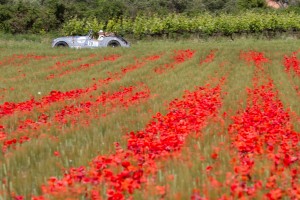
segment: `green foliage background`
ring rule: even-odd
[[[267,25],[262,22],[254,25],[253,20],[259,21],[259,19],[265,15],[275,21],[270,25],[274,29],[281,29],[287,26],[291,29],[296,29],[290,22],[286,22],[290,25],[281,26],[273,23],[282,23],[281,16],[286,20],[291,21],[286,18],[290,15],[297,18],[296,14],[300,14],[300,0],[292,0],[286,1],[289,7],[275,11],[266,7],[265,0],[158,0],[0,0],[0,31],[7,33],[38,33],[57,32],[62,30],[69,35],[86,33],[86,29],[96,29],[105,28],[109,31],[115,31],[121,34],[125,34],[130,33],[136,36],[162,34],[167,34],[184,31],[206,33],[204,34],[219,33],[230,34],[234,32],[246,31],[249,32],[265,30]],[[244,23],[237,20],[242,17],[243,21],[254,17],[250,23]],[[253,14],[253,10],[257,13],[261,14]],[[245,11],[249,14],[244,16]],[[235,21],[235,25],[231,20]]]
[[[150,17],[146,15],[137,15],[134,19],[127,17],[111,19],[105,23],[94,18],[87,19],[87,18],[82,19],[74,18],[64,24],[62,30],[65,35],[85,34],[91,29],[95,31],[103,29],[110,32],[114,32],[120,35],[126,35],[131,34],[138,38],[148,36],[170,36],[176,34],[185,34],[187,33],[208,36],[216,34],[227,36],[231,36],[234,34],[244,34],[263,33],[270,34],[286,32],[296,32],[300,30],[300,15],[294,12],[284,12],[280,13],[276,12],[268,12],[270,13],[247,11],[243,15],[225,14],[215,15],[207,13],[200,14],[192,17],[184,14],[171,14],[163,16],[153,15]]]

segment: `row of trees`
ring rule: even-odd
[[[95,18],[106,23],[111,19],[115,19],[125,17],[130,18],[134,18],[142,13],[149,15],[158,15],[163,16],[172,13],[183,13],[190,16],[195,16],[200,13],[207,12],[215,14],[224,13],[236,13],[246,9],[268,9],[265,0],[0,0],[0,30],[2,31],[14,33],[39,33],[59,30],[64,23],[75,17],[79,19],[88,18]],[[283,5],[289,5],[289,9],[295,9],[297,10],[300,4],[300,0],[275,0]]]

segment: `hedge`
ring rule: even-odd
[[[99,29],[103,29],[108,32],[115,32],[116,34],[123,35],[132,34],[137,37],[141,37],[149,35],[153,36],[168,35],[176,33],[193,33],[209,35],[217,34],[228,35],[244,33],[260,33],[266,31],[280,32],[295,31],[300,31],[300,15],[293,12],[270,12],[266,13],[246,12],[241,15],[226,14],[214,15],[205,13],[192,17],[186,15],[174,14],[170,14],[166,16],[160,16],[156,15],[152,16],[138,16],[133,19],[128,18],[112,19],[105,22],[98,21],[96,18],[82,19],[74,18],[64,24],[62,30],[64,34],[69,35],[84,34],[91,30],[98,31]]]

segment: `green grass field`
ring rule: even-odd
[[[27,102],[33,99],[38,103],[53,91],[63,92],[90,87],[109,77],[114,80],[99,85],[96,89],[62,100],[56,100],[51,103],[17,108],[15,112],[1,115],[0,123],[5,133],[0,145],[3,149],[6,141],[28,135],[29,141],[13,144],[0,154],[0,199],[18,198],[18,194],[28,199],[32,196],[44,195],[47,199],[93,199],[82,192],[71,192],[58,195],[45,192],[41,189],[42,185],[47,184],[50,177],[61,178],[72,167],[88,166],[97,155],[113,155],[115,151],[115,143],[119,142],[122,148],[127,149],[126,134],[144,129],[158,112],[165,116],[168,112],[168,104],[175,99],[182,99],[185,91],[194,91],[196,87],[215,86],[222,77],[227,78],[222,87],[222,103],[216,114],[204,122],[201,131],[192,131],[186,138],[182,147],[173,154],[156,159],[157,170],[137,189],[131,193],[123,192],[127,199],[131,196],[135,199],[152,199],[189,199],[195,194],[208,199],[217,199],[225,195],[237,198],[227,183],[235,173],[233,158],[239,159],[238,151],[233,150],[232,143],[227,127],[233,123],[231,116],[244,111],[247,103],[247,88],[253,88],[253,78],[256,72],[253,63],[247,63],[240,58],[241,52],[255,51],[262,52],[270,61],[264,65],[265,73],[272,79],[279,99],[283,103],[283,107],[290,114],[291,128],[300,135],[300,97],[295,88],[300,86],[300,77],[293,73],[289,75],[285,70],[283,59],[299,49],[300,41],[293,39],[263,40],[249,39],[238,39],[234,41],[222,39],[202,41],[198,40],[174,40],[135,41],[130,48],[74,49],[61,49],[51,48],[50,39],[42,39],[34,42],[26,39],[16,41],[11,38],[0,40],[0,105],[4,106],[6,102]],[[247,182],[248,186],[255,184],[257,180],[261,180],[263,185],[253,196],[242,193],[250,199],[261,198],[279,188],[283,192],[277,197],[289,199],[290,185],[279,180],[291,180],[290,169],[300,170],[299,161],[286,166],[277,180],[277,187],[266,187],[273,165],[267,154],[254,154],[255,163],[252,169],[252,179]],[[55,118],[56,114],[67,106],[81,107],[83,102],[93,101],[103,93],[110,95],[117,94],[105,104],[98,104],[88,111],[78,111],[76,115],[69,116],[64,123]],[[138,91],[149,91],[149,97],[141,99],[129,106],[122,106],[129,99],[120,100],[118,91],[131,86],[136,86]],[[174,51],[185,50],[194,50],[193,56],[174,64]],[[109,197],[107,193],[108,186],[104,184],[96,187],[101,188],[100,196],[105,199]],[[48,115],[47,122],[39,122],[41,114]],[[114,55],[118,55],[118,59],[109,61],[102,59]],[[200,64],[213,51],[214,58]],[[145,60],[146,56],[159,56],[159,59]],[[90,191],[94,186],[86,184],[84,191]],[[294,187],[300,190],[299,176]],[[158,73],[154,70],[165,66],[163,71]],[[168,63],[173,63],[172,67],[166,67]],[[4,112],[2,106],[0,112]]]

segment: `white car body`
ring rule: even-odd
[[[130,47],[130,45],[126,40],[119,36],[104,36],[100,38],[96,39],[93,38],[93,33],[91,30],[88,35],[84,36],[73,36],[61,37],[57,38],[52,41],[52,47],[60,47],[81,48],[90,48],[109,47]]]

